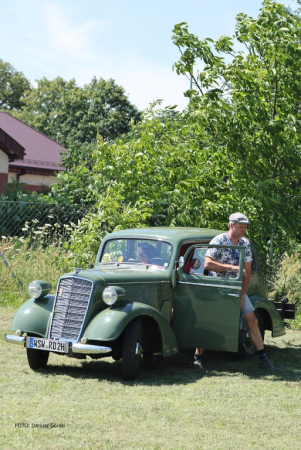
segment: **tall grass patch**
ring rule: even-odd
[[[34,280],[44,280],[52,285],[52,292],[54,292],[59,278],[67,268],[62,266],[62,261],[66,261],[66,255],[65,242],[62,236],[58,234],[54,235],[49,239],[49,234],[50,230],[45,227],[31,230],[26,233],[26,237],[16,237],[12,238],[3,236],[0,243],[0,268],[1,298],[0,302],[2,306],[20,306],[28,297],[27,289],[30,282]]]

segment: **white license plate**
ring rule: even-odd
[[[26,347],[28,348],[41,350],[52,351],[62,353],[68,353],[69,351],[69,342],[40,338],[32,337],[27,337],[26,340]]]

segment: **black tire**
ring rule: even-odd
[[[114,361],[118,361],[122,359],[122,353],[118,351],[117,353],[117,351],[113,351],[112,354],[112,358]]]
[[[136,379],[139,373],[141,362],[142,347],[142,343],[143,327],[141,319],[138,318],[132,321],[126,328],[125,333],[123,345],[122,360],[122,375],[124,380],[132,381]]]
[[[144,350],[143,355],[143,367],[146,368],[150,369],[154,367],[154,356],[153,352],[145,352]]]
[[[248,335],[247,330],[246,324],[244,323],[243,325],[243,329],[240,330],[239,337],[239,343],[238,354],[240,358],[244,359],[254,355],[256,352],[256,350],[253,344]],[[255,315],[258,321],[258,325],[263,341],[264,341],[265,332],[264,321],[262,316],[260,312],[256,310],[254,311]]]
[[[27,357],[30,368],[34,370],[42,368],[45,368],[47,365],[49,356],[49,352],[46,351],[27,348],[26,350],[27,352]]]

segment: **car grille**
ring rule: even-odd
[[[82,326],[87,310],[90,298],[92,287],[92,282],[84,279],[73,277],[68,278],[62,278],[59,282],[55,303],[54,312],[51,326],[50,337],[52,339],[58,339],[62,338],[77,341],[81,331]]]

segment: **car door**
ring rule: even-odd
[[[173,314],[173,328],[177,338],[179,348],[189,348],[200,347],[208,349],[237,352],[238,348],[239,325],[240,321],[240,301],[242,286],[244,258],[245,248],[240,246],[232,246],[231,249],[236,249],[240,252],[239,263],[239,272],[237,278],[226,278],[210,276],[204,270],[204,261],[207,248],[229,248],[225,245],[202,245],[191,246],[186,253],[184,259],[177,271],[177,281],[175,291]]]

